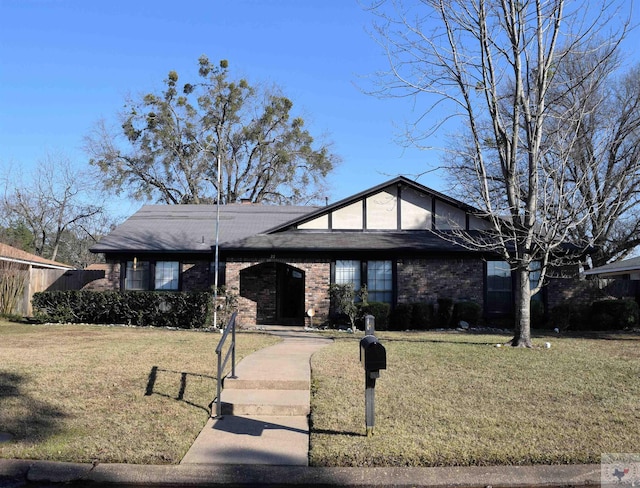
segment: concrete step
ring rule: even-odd
[[[247,416],[304,416],[310,414],[310,395],[309,390],[274,390],[252,389],[245,390],[231,389],[224,389],[221,395],[222,415]]]
[[[310,382],[309,378],[303,379],[261,378],[245,379],[239,377],[234,379],[234,378],[225,377],[223,381],[223,389],[246,390],[310,390]]]

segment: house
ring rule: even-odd
[[[0,298],[0,302],[7,301],[7,307],[10,299],[8,294],[12,294],[9,289],[15,290],[20,296],[10,308],[13,310],[7,312],[27,316],[32,314],[31,299],[34,293],[48,289],[63,275],[74,269],[74,267],[38,256],[0,242],[0,280],[4,281],[7,287],[3,286],[3,293],[7,294]]]
[[[640,302],[640,256],[627,259],[615,262],[585,270],[583,274],[591,279],[589,280],[596,289],[601,293],[602,297],[633,298]]]
[[[611,263],[584,271],[585,276],[597,276],[601,278],[611,278],[631,280],[640,280],[640,257],[631,258]]]
[[[314,309],[317,323],[327,318],[330,310],[329,283],[353,283],[358,290],[363,284],[368,287],[369,300],[394,304],[406,302],[434,302],[439,298],[474,301],[481,304],[486,315],[509,314],[514,306],[510,267],[493,255],[470,250],[442,234],[455,229],[476,232],[488,228],[488,223],[477,209],[403,177],[399,177],[333,204],[321,207],[273,206],[249,204],[233,204],[220,207],[219,228],[219,283],[238,293],[239,316],[247,324],[304,324],[305,310]],[[101,289],[132,290],[200,290],[210,288],[213,282],[214,249],[216,230],[216,207],[209,205],[147,205],[91,248],[92,252],[104,254],[109,268]],[[548,284],[546,301],[561,300],[566,281]]]

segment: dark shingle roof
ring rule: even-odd
[[[215,243],[216,221],[216,205],[148,205],[143,207],[131,217],[91,248],[92,252],[144,251],[149,252],[210,252]],[[275,206],[251,204],[231,204],[220,206],[220,217],[219,240],[221,247],[227,242],[238,241],[298,218],[310,212],[315,211],[317,207],[307,206]]]
[[[312,251],[316,252],[343,251],[401,251],[408,252],[412,251],[429,252],[463,252],[468,250],[456,243],[456,238],[452,235],[445,238],[442,232],[438,233],[431,231],[377,232],[312,232],[290,231],[277,233],[256,235],[234,242],[227,242],[224,247],[224,251]]]
[[[611,263],[585,271],[584,275],[621,275],[640,271],[640,257],[631,258]]]

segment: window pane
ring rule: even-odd
[[[487,261],[487,302],[486,307],[488,313],[509,313],[512,309],[512,285],[511,270],[509,264],[503,261]]]
[[[127,263],[125,285],[125,290],[149,290],[149,262],[143,261],[128,261]]]
[[[392,261],[369,261],[367,264],[367,278],[368,300],[372,302],[382,302],[391,303],[392,299],[393,284],[392,265]]]
[[[335,268],[335,284],[346,284],[350,283],[354,285],[354,290],[359,291],[361,287],[361,280],[360,261],[354,260],[337,260]]]
[[[178,290],[179,282],[179,262],[157,262],[155,269],[155,290]]]
[[[530,285],[530,289],[533,289],[537,287],[540,280],[541,274],[541,265],[540,261],[535,261],[531,263],[530,268],[529,279]],[[531,296],[532,300],[536,300],[541,301],[542,299],[542,293],[540,292],[535,295]]]

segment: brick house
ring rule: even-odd
[[[314,309],[318,323],[326,319],[330,311],[329,284],[352,282],[357,289],[366,283],[370,301],[382,301],[392,304],[423,301],[434,302],[439,298],[474,301],[482,305],[485,315],[509,314],[513,307],[512,277],[508,265],[494,256],[469,250],[441,235],[455,228],[476,232],[487,228],[488,224],[474,208],[403,177],[399,177],[325,207],[274,206],[250,204],[231,204],[220,207],[219,232],[219,282],[239,295],[239,314],[243,323],[303,325],[306,310]],[[209,290],[213,283],[216,205],[150,205],[144,207],[92,248],[92,252],[105,254],[108,270],[99,288],[122,290]],[[558,300],[562,297],[566,282],[549,284]]]

